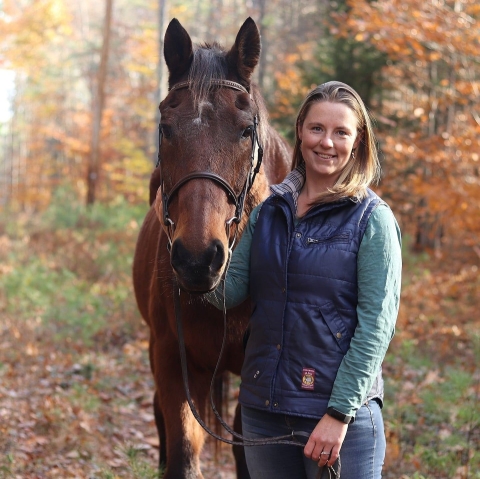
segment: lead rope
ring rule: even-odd
[[[213,373],[210,390],[210,402],[215,415],[225,430],[241,441],[227,439],[217,434],[209,428],[200,416],[191,397],[188,381],[188,374],[184,336],[180,312],[180,289],[174,285],[174,289],[173,293],[180,357],[183,383],[187,401],[193,415],[202,428],[210,435],[220,441],[231,445],[248,446],[275,445],[280,445],[305,446],[298,440],[291,440],[297,436],[309,437],[308,433],[301,431],[292,431],[290,435],[279,436],[263,439],[257,439],[247,438],[233,430],[221,417],[214,403],[213,396],[213,386],[226,343],[226,333],[227,329],[226,316],[225,289],[225,277],[223,280],[223,320],[224,330],[221,348],[218,360]],[[340,479],[340,457],[333,466],[320,467],[316,479]],[[230,248],[225,272],[227,271],[231,258],[233,243]]]

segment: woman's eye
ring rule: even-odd
[[[252,136],[253,128],[252,126],[248,126],[242,133],[242,138],[247,138]]]
[[[161,125],[161,130],[164,137],[164,138],[169,139],[172,137],[172,130],[170,126],[166,125]]]

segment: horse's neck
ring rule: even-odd
[[[264,148],[264,167],[267,179],[269,185],[280,183],[290,171],[291,167],[291,148],[286,142],[270,125]]]

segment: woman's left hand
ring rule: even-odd
[[[325,414],[312,432],[304,449],[305,456],[317,462],[319,467],[328,466],[332,466],[339,457],[340,449],[343,443],[348,427],[348,425],[343,423],[329,415]]]

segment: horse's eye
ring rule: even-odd
[[[164,138],[169,139],[172,137],[172,130],[170,126],[166,125],[161,125],[161,130],[164,137]]]
[[[252,136],[253,131],[253,127],[252,126],[248,126],[242,133],[242,138],[248,138]]]

